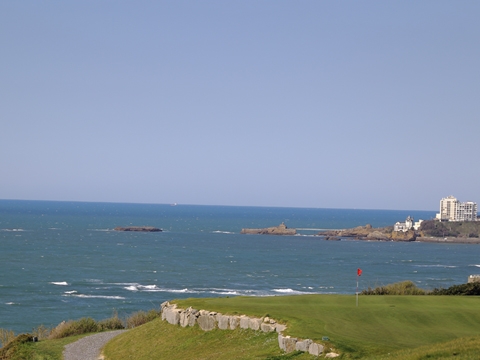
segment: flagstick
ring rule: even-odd
[[[358,282],[359,284],[358,279],[358,274],[357,277],[357,281],[356,296],[356,305],[358,308]]]

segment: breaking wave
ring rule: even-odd
[[[252,289],[240,289],[218,288],[184,288],[178,289],[158,287],[157,285],[143,285],[136,283],[124,283],[115,285],[123,285],[124,290],[135,292],[164,292],[168,293],[199,294],[204,294],[236,296],[270,296],[282,294],[288,295],[297,294],[313,294],[324,293],[322,292],[314,291],[312,287],[307,288],[312,291],[306,291],[294,290],[289,288],[283,289],[262,290]]]
[[[61,296],[68,296],[82,298],[90,298],[109,299],[124,300],[125,298],[126,297],[118,296],[99,295],[95,295],[77,294],[65,294]]]

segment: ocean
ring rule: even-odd
[[[378,242],[348,240],[328,241],[314,235],[321,229],[340,229],[369,224],[375,227],[391,225],[411,215],[417,220],[434,218],[435,211],[413,211],[213,206],[154,204],[130,204],[0,200],[0,328],[26,333],[39,325],[51,327],[64,320],[92,317],[97,320],[108,318],[116,311],[122,318],[140,310],[158,308],[162,301],[188,297],[271,296],[302,294],[355,294],[358,267],[364,272],[359,279],[359,289],[412,279],[419,287],[430,289],[464,283],[470,274],[480,273],[480,249],[477,245],[455,244]],[[275,226],[283,222],[290,228],[300,229],[297,236],[241,235],[240,229]],[[116,232],[115,226],[157,226],[165,231],[156,233]]]

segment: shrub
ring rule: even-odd
[[[4,329],[0,329],[0,347],[6,346],[7,344],[15,338],[15,335],[13,331]]]
[[[480,295],[480,283],[478,282],[472,282],[474,283],[470,283],[458,285],[454,285],[446,289],[439,289],[435,288],[431,293],[433,295]]]
[[[52,330],[49,336],[49,339],[57,339],[77,335],[88,333],[96,332],[100,330],[100,328],[97,322],[91,318],[81,318],[80,320],[64,322],[60,323],[56,328]]]
[[[134,313],[129,317],[127,318],[126,323],[126,328],[133,328],[142,325],[159,317],[160,316],[160,312],[152,309],[153,310],[151,310],[147,312],[143,311],[139,311]]]
[[[43,325],[41,325],[35,329],[32,330],[32,334],[35,338],[36,336],[38,340],[41,340],[48,339],[49,335],[50,335],[51,329],[48,328]]]
[[[125,329],[125,327],[122,321],[118,316],[118,314],[116,310],[114,310],[112,317],[108,319],[103,320],[98,323],[99,329],[100,331]]]
[[[362,295],[425,295],[426,291],[417,287],[412,281],[405,281],[383,286],[377,287],[373,289],[369,287],[368,289],[361,292]]]
[[[11,358],[18,350],[21,346],[23,344],[27,342],[32,342],[34,337],[30,334],[21,334],[16,337],[15,337],[4,346],[5,347],[0,348],[0,360],[6,360]]]

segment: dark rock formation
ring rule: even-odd
[[[259,234],[278,235],[295,235],[296,233],[296,229],[288,229],[286,225],[282,222],[279,226],[260,229],[251,229],[245,228],[241,230],[241,234]]]
[[[113,230],[118,231],[126,231],[145,232],[160,232],[163,230],[158,228],[147,226],[131,226],[129,227],[117,227]]]
[[[413,230],[408,230],[407,232],[397,231],[393,231],[393,227],[373,228],[369,223],[365,226],[361,226],[351,229],[322,231],[317,235],[324,236],[326,240],[337,240],[341,238],[351,238],[363,240],[373,240],[396,241],[415,241],[416,235]]]

